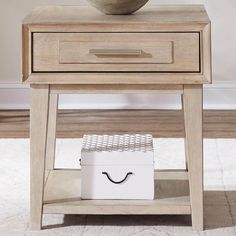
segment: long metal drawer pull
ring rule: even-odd
[[[89,52],[90,54],[99,55],[110,55],[123,56],[121,55],[130,56],[138,56],[142,54],[142,50],[136,49],[90,49]]]
[[[128,177],[128,176],[134,174],[132,172],[128,172],[123,180],[119,181],[115,181],[111,179],[111,178],[107,172],[102,172],[102,174],[106,175],[109,180],[110,181],[115,184],[120,184],[124,182],[125,182]]]

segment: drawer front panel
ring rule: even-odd
[[[136,72],[140,71],[161,72],[200,72],[199,37],[199,33],[191,33],[33,33],[33,72],[55,72],[59,71],[68,72],[75,72],[94,71],[98,72],[113,71],[125,71]]]
[[[154,199],[154,165],[141,165],[137,166],[133,165],[131,166],[82,166],[81,177],[81,195],[83,199]]]

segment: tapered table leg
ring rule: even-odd
[[[185,138],[186,148],[186,152],[188,163],[189,182],[191,207],[192,221],[193,228],[197,230],[203,230],[204,226],[203,217],[203,145],[202,118],[203,112],[202,89],[202,85],[184,85],[183,103],[185,130],[186,140]]]
[[[30,230],[40,230],[42,225],[42,213],[43,203],[44,185],[45,163],[46,148],[47,136],[48,114],[49,100],[49,85],[31,85],[31,101],[30,124],[30,138],[31,142],[30,163],[30,176],[31,180],[30,185],[30,192],[31,196],[30,201]]]
[[[54,169],[55,159],[56,139],[56,133],[57,121],[58,101],[58,95],[56,94],[50,94],[49,97],[49,109],[48,120],[47,137],[46,156],[46,171],[49,171]]]

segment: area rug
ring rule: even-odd
[[[0,139],[0,236],[9,236],[14,235],[19,236],[38,235],[47,236],[51,235],[86,236],[114,236],[118,235],[125,236],[148,236],[155,235],[160,236],[164,235],[189,236],[199,235],[226,236],[236,236],[236,140],[230,139],[211,139],[204,140],[204,198],[205,202],[204,209],[205,226],[206,230],[202,232],[193,231],[191,227],[191,218],[188,216],[89,216],[57,215],[47,215],[43,217],[43,230],[39,231],[31,231],[28,229],[29,211],[29,164],[30,158],[29,139]],[[155,139],[154,145],[155,153],[155,164],[157,169],[172,169],[185,167],[184,152],[184,143],[183,139]],[[61,168],[80,168],[79,163],[81,143],[81,139],[57,139],[56,163],[56,167]]]

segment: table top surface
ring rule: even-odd
[[[56,24],[78,24],[103,23],[107,24],[138,23],[150,23],[157,24],[174,23],[178,24],[199,23],[209,23],[210,21],[205,9],[203,5],[147,5],[143,8],[132,15],[106,15],[100,12],[92,7],[88,6],[44,6],[35,8],[28,16],[24,19],[23,24],[31,25],[35,25],[39,24],[41,25]]]

